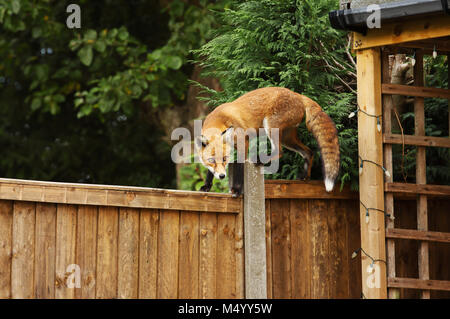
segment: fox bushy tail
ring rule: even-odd
[[[308,129],[313,135],[317,141],[320,150],[322,162],[322,169],[326,191],[330,192],[333,189],[335,181],[339,173],[340,165],[340,151],[336,126],[329,116],[325,113],[317,103],[312,101],[305,107],[305,115],[306,125]]]

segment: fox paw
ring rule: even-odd
[[[200,191],[207,192],[209,192],[211,188],[211,185],[208,185],[207,184],[203,185],[200,189]]]
[[[301,174],[300,172],[297,178],[299,180],[304,181],[308,181],[310,178],[310,176],[308,176],[307,172],[302,172]]]
[[[242,193],[242,189],[240,188],[232,188],[230,192],[231,192],[233,198],[235,198],[239,197]]]
[[[264,165],[263,161],[262,163],[260,159],[256,159],[258,160],[253,164],[258,167],[264,166]]]

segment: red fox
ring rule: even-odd
[[[221,179],[226,177],[226,168],[229,162],[230,138],[236,139],[236,134],[229,136],[234,133],[230,128],[255,129],[264,128],[271,142],[270,129],[279,128],[279,136],[278,151],[271,160],[281,157],[282,153],[281,145],[300,154],[305,160],[305,166],[306,180],[310,177],[313,158],[313,152],[298,139],[297,132],[297,127],[305,117],[307,127],[317,141],[322,155],[322,167],[326,191],[331,192],[339,172],[340,164],[340,152],[336,127],[334,123],[318,104],[311,99],[285,88],[277,87],[268,87],[254,90],[247,93],[230,103],[226,103],[219,106],[206,117],[202,129],[202,135],[196,138],[195,144],[198,150],[200,161],[209,170],[205,185],[200,190],[209,192],[214,177]],[[246,158],[249,142],[246,138],[245,142]]]

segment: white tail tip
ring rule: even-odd
[[[334,186],[334,181],[330,179],[327,177],[325,180],[325,188],[327,192],[331,192],[333,190]]]

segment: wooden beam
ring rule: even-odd
[[[404,135],[402,138],[402,134],[383,134],[383,142],[387,144],[403,144],[403,141],[407,145],[423,146],[430,147],[437,147],[450,148],[450,138],[446,137],[438,137],[424,136]]]
[[[382,114],[381,91],[381,64],[380,49],[357,50],[357,98],[359,107],[364,111],[370,114]],[[386,260],[385,223],[384,214],[371,214],[367,224],[366,220],[365,209],[360,205],[361,248],[374,259]],[[364,159],[370,160],[381,164],[383,160],[383,154],[382,133],[377,131],[377,120],[358,111],[358,145],[359,155]],[[360,198],[365,206],[384,210],[384,193],[383,189],[384,179],[384,172],[376,165],[365,165],[359,178]],[[368,299],[383,299],[387,298],[386,275],[386,263],[379,263],[376,273],[368,272],[372,260],[361,256],[362,272],[362,292]]]
[[[382,119],[384,132],[383,137],[387,134],[390,134],[392,130],[392,111],[393,105],[392,96],[388,95],[383,95],[383,115]],[[387,239],[386,243],[387,265],[387,271],[388,277],[396,277],[395,252],[395,240]],[[382,59],[382,82],[391,83],[391,75],[389,63],[389,54],[383,50]],[[393,172],[392,148],[392,144],[384,144],[384,166],[389,172]],[[394,209],[394,197],[392,193],[385,193],[385,212],[393,217],[395,216]],[[400,289],[390,288],[388,290],[388,299],[400,299]],[[390,218],[386,220],[386,226],[387,230],[395,227],[394,219]],[[386,182],[392,182],[393,180],[392,175],[386,178]]]
[[[385,192],[398,193],[412,194],[416,195],[419,194],[433,196],[442,197],[440,196],[449,197],[450,195],[450,186],[444,185],[429,185],[427,184],[421,185],[409,183],[385,183]]]
[[[425,136],[425,122],[424,97],[415,97],[414,103],[415,135],[421,137]],[[429,248],[427,242],[421,242],[419,245],[418,258],[419,278],[423,280],[429,280]],[[428,231],[428,208],[427,197],[423,194],[419,194],[417,198],[417,222],[418,230],[424,231]],[[416,160],[416,184],[425,185],[426,183],[426,147],[417,147]],[[423,52],[419,49],[416,53],[416,63],[414,67],[414,86],[424,86],[423,59]],[[430,290],[425,290],[421,292],[421,297],[424,299],[430,299]]]
[[[425,241],[438,242],[450,243],[450,233],[441,232],[423,231],[416,230],[410,229],[397,229],[386,229],[386,238],[406,239],[413,240]]]
[[[407,47],[404,47],[403,44],[398,44],[400,45],[396,45],[386,46],[382,47],[384,52],[391,54],[402,54],[413,55],[416,49]],[[424,55],[432,55],[433,51],[428,49],[423,49]],[[439,51],[437,50],[438,55],[444,55],[447,53],[445,52]]]
[[[382,86],[382,94],[394,94],[407,96],[422,97],[441,98],[446,99],[450,99],[450,89],[435,88],[419,86],[414,86],[404,85],[385,83]]]
[[[329,193],[325,191],[323,181],[306,181],[284,180],[265,180],[265,195],[266,199],[282,198],[289,199],[287,198],[304,199],[358,199],[358,192],[354,191],[351,191],[350,187],[344,187],[342,191],[340,191],[339,185],[336,185],[334,190]]]
[[[425,17],[412,19],[408,21],[400,21],[382,24],[381,28],[368,29],[367,34],[365,35],[355,32],[353,34],[353,49],[357,50],[407,42],[415,41],[447,36],[450,36],[450,17],[446,16],[432,17]]]
[[[435,38],[426,40],[422,40],[402,43],[395,46],[398,48],[421,49],[423,50],[424,54],[431,54],[435,49],[439,53],[443,54],[447,54],[447,52],[450,52],[450,37],[443,37],[439,38]]]
[[[450,291],[450,281],[434,280],[424,280],[412,278],[388,278],[388,287],[405,288],[412,289],[433,290]]]
[[[74,204],[139,208],[151,208],[196,211],[231,213],[238,213],[241,209],[242,198],[232,198],[230,194],[226,194],[158,189],[152,188],[80,184],[48,182],[8,179],[0,178],[0,199],[67,204]]]

